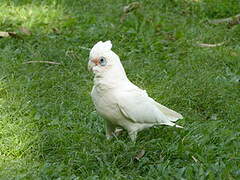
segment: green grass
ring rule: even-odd
[[[23,38],[0,38],[0,179],[141,179],[240,179],[240,173],[240,65],[240,24],[230,28],[226,25],[209,25],[207,20],[232,16],[239,13],[240,3],[234,0],[177,0],[141,1],[141,7],[128,15],[124,22],[120,23],[123,7],[131,2],[126,0],[106,0],[102,1],[76,0],[35,1],[25,0],[2,0],[0,6],[0,31],[15,31]],[[87,71],[87,65],[89,52],[81,47],[91,48],[98,40],[112,40],[114,50],[120,57],[130,80],[147,91],[155,99],[161,103],[183,114],[185,118],[178,123],[186,128],[178,129],[167,127],[158,127],[145,130],[139,134],[136,144],[132,143],[126,133],[115,139],[107,141],[105,137],[103,120],[95,111],[90,95],[93,75]],[[43,60],[59,62],[62,65],[34,64],[23,64],[24,61]],[[196,43],[219,43],[226,42],[221,47],[207,48],[198,47]],[[133,157],[143,148],[146,152],[145,156],[138,161],[134,161]],[[21,34],[19,27],[26,27],[33,33],[29,36]]]

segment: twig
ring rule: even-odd
[[[60,65],[61,63],[49,61],[28,61],[23,63],[24,64],[37,63],[44,63],[49,64]]]
[[[238,24],[240,24],[240,14],[238,14],[232,17],[221,19],[209,20],[209,23],[214,24],[220,24],[227,23],[232,26]]]
[[[199,43],[197,43],[198,46],[203,47],[216,47],[220,46],[224,44],[224,42],[221,43],[213,44]]]

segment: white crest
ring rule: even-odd
[[[112,44],[110,40],[103,42],[101,41],[97,42],[93,47],[90,52],[90,56],[94,57],[95,55],[102,54],[104,52],[110,51],[112,47]]]

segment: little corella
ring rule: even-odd
[[[125,71],[117,54],[116,54],[111,50],[112,46],[111,41],[104,42],[100,41],[94,45],[90,52],[88,67],[94,74],[94,85],[91,94],[96,110],[106,121],[106,134],[107,138],[113,137],[116,128],[123,128],[127,131],[132,141],[136,141],[137,133],[142,130],[156,125],[167,125],[182,128],[174,123],[179,119],[183,119],[182,115],[160,104],[148,96],[147,92],[134,85],[127,77]]]

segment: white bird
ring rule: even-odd
[[[116,54],[111,50],[112,46],[111,41],[104,42],[100,41],[94,45],[90,52],[88,67],[94,74],[94,85],[91,94],[96,110],[106,121],[106,134],[107,138],[113,137],[116,128],[120,127],[126,129],[132,141],[136,141],[137,133],[142,130],[156,125],[167,125],[182,128],[174,123],[176,121],[183,118],[182,115],[160,104],[147,95],[145,90],[141,89],[132,83],[130,81],[127,77],[125,71],[117,54]]]

